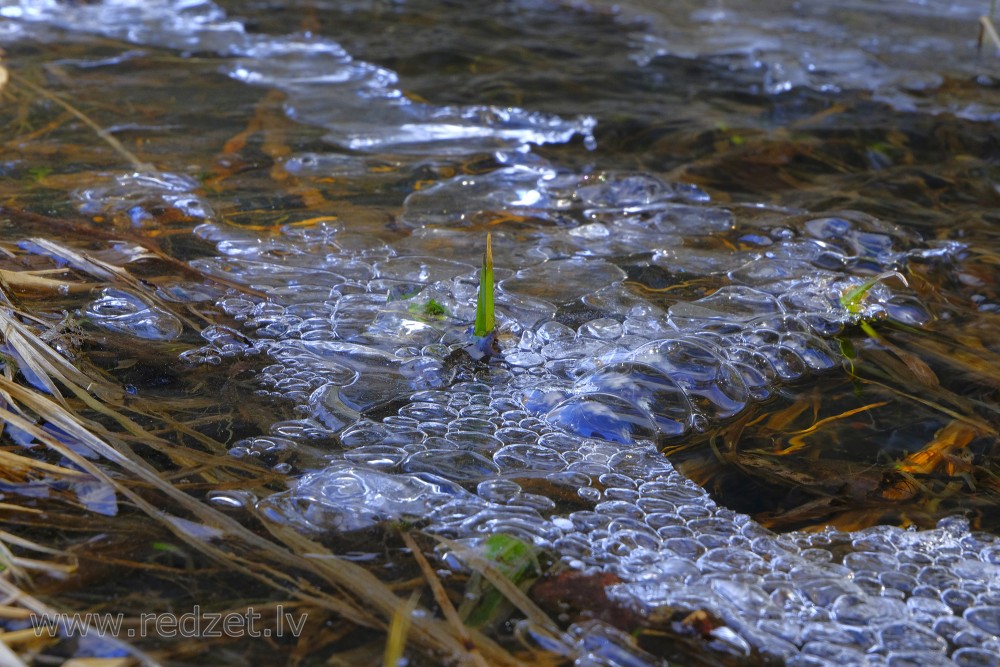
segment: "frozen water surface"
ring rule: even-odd
[[[707,609],[725,621],[716,638],[737,656],[753,648],[794,665],[996,664],[1000,659],[1000,541],[953,517],[924,532],[883,526],[860,531],[774,534],[744,515],[719,506],[661,456],[656,447],[740,415],[784,386],[836,368],[843,360],[828,338],[862,319],[893,318],[916,327],[932,318],[900,283],[875,285],[854,314],[841,306],[840,296],[879,272],[901,270],[909,261],[947,261],[958,246],[928,245],[891,223],[854,211],[802,212],[716,202],[700,189],[641,171],[575,170],[531,154],[530,145],[592,138],[594,122],[505,106],[437,106],[405,98],[393,71],[355,59],[335,42],[319,38],[251,34],[211,2],[3,2],[0,34],[23,39],[30,24],[93,32],[140,44],[229,57],[225,74],[246,84],[281,89],[289,117],[322,130],[329,145],[353,151],[345,156],[314,149],[287,157],[282,168],[291,175],[365,175],[382,163],[366,155],[450,156],[492,152],[495,169],[443,179],[408,196],[396,223],[407,233],[387,243],[352,235],[347,225],[323,223],[262,236],[221,225],[188,177],[162,172],[109,174],[107,184],[77,193],[79,210],[145,224],[151,209],[166,205],[197,221],[199,237],[214,244],[218,255],[194,261],[199,270],[267,292],[267,299],[230,293],[219,302],[240,328],[209,327],[203,348],[184,355],[201,363],[248,355],[266,357],[258,390],[298,405],[301,418],[273,425],[271,434],[233,444],[232,455],[277,451],[323,437],[340,442],[325,468],[306,472],[287,490],[257,503],[262,517],[318,532],[361,530],[391,519],[421,519],[429,531],[466,541],[504,531],[549,550],[573,569],[618,575],[608,594],[629,607]],[[734,9],[692,8],[686,26],[634,35],[636,69],[663,55],[723,59],[761,73],[761,86],[775,94],[795,86],[850,87],[864,83],[899,107],[932,105],[936,76],[900,65],[913,48],[926,56],[952,47],[956,38],[904,25],[912,39],[884,48],[871,34],[847,49],[830,17],[839,12],[893,12],[884,2],[825,8],[805,2],[809,20],[747,19],[739,2]],[[483,219],[516,216],[523,226],[494,232],[498,317],[505,358],[487,369],[456,358],[474,309]],[[179,323],[132,293],[106,289],[85,311],[97,325],[141,338],[171,339]],[[619,641],[600,628],[573,627],[562,641],[576,641],[599,664],[633,664]],[[715,286],[694,299],[656,297],[659,286],[700,280]],[[573,507],[524,488],[539,476],[576,499]],[[925,8],[945,24],[974,10],[970,3]],[[799,47],[819,21],[823,37],[810,50],[787,47],[776,35]],[[968,106],[955,111],[974,118],[986,112]]]
[[[456,198],[448,183],[409,199],[402,217],[418,231],[379,257],[365,257],[374,269],[368,290],[308,306],[318,314],[307,332],[278,300],[252,305],[233,297],[248,314],[245,332],[256,340],[254,351],[273,358],[261,379],[266,391],[301,401],[313,433],[338,434],[345,449],[332,455],[331,467],[307,473],[289,490],[260,501],[263,515],[313,531],[357,529],[389,519],[420,518],[439,534],[466,540],[501,530],[551,550],[573,568],[611,572],[622,578],[609,594],[632,607],[706,608],[725,620],[733,642],[800,664],[896,664],[916,660],[947,662],[959,628],[993,637],[998,615],[984,592],[1000,587],[1000,566],[990,560],[997,539],[971,531],[962,519],[947,519],[931,532],[878,527],[866,531],[776,534],[717,504],[659,455],[655,445],[734,417],[781,386],[839,366],[842,358],[825,340],[858,319],[840,305],[840,295],[876,270],[899,269],[914,258],[924,261],[937,252],[882,221],[851,211],[816,217],[791,234],[780,216],[718,206],[707,200],[664,209],[663,194],[675,189],[650,175],[605,178],[598,193],[588,184],[582,194],[565,186],[588,181],[550,166],[553,178],[533,180],[535,215],[563,217],[525,242],[501,233],[494,238],[499,281],[497,307],[507,360],[488,369],[455,362],[448,354],[462,343],[475,296],[475,272],[469,265],[428,257],[424,240],[461,258],[476,250],[462,217],[483,205],[480,197]],[[734,284],[665,309],[625,284],[626,269],[636,264],[677,270],[653,251],[663,232],[634,224],[637,216],[654,216],[666,209],[682,228],[684,218],[725,221],[677,231],[680,242],[752,232],[768,241],[761,250],[704,249],[683,271],[694,276],[728,276]],[[617,219],[646,249],[625,255],[572,233],[591,222],[595,202],[614,233]],[[357,262],[359,257],[283,236],[294,264]],[[553,502],[522,490],[523,479],[539,475],[577,495],[579,508],[566,512]],[[901,283],[874,287],[862,306],[865,318],[889,317],[891,305],[907,294]],[[521,181],[501,176],[491,186],[488,205],[518,207],[523,195]],[[255,336],[253,313],[266,304],[272,319],[290,324],[277,339]],[[738,271],[741,266],[765,266],[786,257],[799,257],[796,271]],[[379,275],[406,281],[413,291],[388,300]],[[586,306],[586,320],[574,328],[560,321],[561,314]],[[250,263],[226,275],[250,283],[261,280]],[[420,308],[430,297],[448,306],[446,315],[428,316]],[[282,383],[295,376],[300,382],[290,393]],[[225,350],[209,344],[205,353],[223,356]],[[229,247],[214,228],[219,250]],[[833,270],[828,256],[841,258]]]
[[[933,113],[947,112],[973,119],[997,119],[997,110],[974,100],[966,102],[940,93],[947,77],[974,77],[982,73],[977,62],[975,24],[989,7],[975,0],[940,3],[916,1],[883,2],[878,0],[841,3],[780,1],[768,3],[766,12],[752,0],[721,3],[682,2],[675,6],[668,23],[649,0],[633,0],[627,4],[643,12],[657,26],[655,31],[633,33],[634,60],[643,67],[656,58],[666,56],[714,60],[753,74],[761,91],[778,94],[800,86],[829,91],[852,89],[870,89],[876,98],[904,110],[922,109]]]

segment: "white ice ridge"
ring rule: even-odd
[[[595,119],[588,117],[569,119],[513,107],[483,106],[439,106],[411,101],[397,87],[396,73],[353,58],[335,41],[309,35],[273,36],[248,34],[241,23],[227,17],[224,11],[212,2],[195,0],[103,0],[95,3],[59,2],[52,0],[0,0],[0,17],[23,22],[36,22],[76,32],[99,34],[140,45],[168,48],[191,54],[208,53],[229,58],[224,66],[228,75],[248,83],[276,88],[287,92],[286,111],[294,119],[330,130],[327,138],[331,143],[357,151],[433,154],[464,154],[499,148],[514,148],[537,144],[566,142],[578,135],[591,144]],[[14,33],[14,37],[29,37],[28,33]]]

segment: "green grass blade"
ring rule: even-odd
[[[491,235],[488,233],[481,271],[475,323],[473,333],[477,337],[484,337],[493,332],[495,328],[494,291],[493,262],[491,243]]]
[[[898,278],[904,286],[909,286],[904,276],[897,271],[887,271],[867,280],[863,283],[847,290],[840,297],[840,303],[847,311],[853,315],[857,315],[861,312],[864,299],[870,290],[877,284],[893,277]]]

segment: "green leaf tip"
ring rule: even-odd
[[[427,302],[422,304],[418,303],[413,303],[408,306],[407,310],[414,315],[437,319],[442,319],[449,315],[447,308],[435,299],[431,298]]]
[[[542,573],[542,567],[539,562],[540,549],[513,536],[497,533],[490,535],[479,547],[474,547],[481,557],[500,575],[522,590],[526,590]],[[480,570],[473,568],[473,574],[467,583],[465,600],[458,611],[467,626],[475,628],[486,628],[501,623],[511,615],[513,608],[504,593],[489,583]]]
[[[473,332],[474,336],[481,338],[491,334],[495,329],[496,323],[495,319],[494,298],[493,260],[491,242],[491,234],[487,234],[486,244],[481,271],[475,322]]]
[[[898,279],[904,286],[909,286],[905,277],[897,271],[886,271],[865,281],[865,282],[855,287],[845,290],[840,297],[840,303],[847,311],[853,315],[861,314],[863,302],[869,291],[877,284],[894,277]]]

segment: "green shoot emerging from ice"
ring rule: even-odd
[[[847,311],[853,315],[857,315],[861,314],[863,302],[869,291],[877,284],[893,277],[897,278],[902,282],[904,286],[909,286],[904,276],[897,271],[887,271],[871,278],[858,286],[846,290],[841,294],[840,303]]]
[[[877,284],[893,277],[898,278],[904,286],[908,286],[905,277],[897,271],[887,271],[871,278],[856,287],[845,290],[840,297],[840,303],[851,315],[860,316],[862,312],[864,300],[871,289]],[[860,322],[860,328],[873,339],[880,339],[868,320],[862,318]]]
[[[486,247],[484,254],[481,271],[475,322],[473,334],[476,337],[484,337],[493,332],[495,328],[494,295],[493,261],[491,243],[491,235],[487,234]]]
[[[525,591],[542,574],[538,558],[540,550],[532,544],[511,536],[497,533],[491,535],[476,549],[487,563],[512,584]],[[473,573],[467,582],[465,599],[458,611],[468,627],[479,628],[497,626],[504,622],[513,612],[513,606],[501,591],[490,584],[488,579],[479,571],[473,568]]]
[[[475,321],[472,333],[472,342],[465,349],[474,360],[489,360],[492,356],[497,356],[500,352],[495,333],[496,324],[494,304],[494,291],[493,260],[491,242],[491,235],[488,234],[482,263]]]

